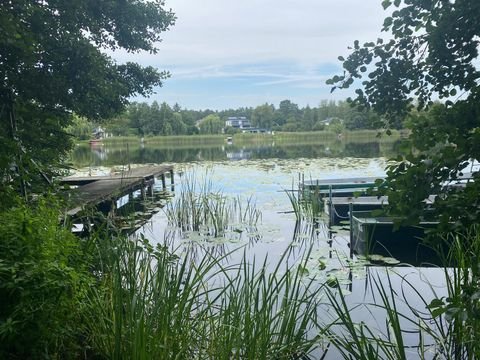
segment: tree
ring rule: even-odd
[[[147,95],[168,75],[151,67],[142,67],[135,63],[118,64],[106,54],[106,50],[112,51],[123,49],[129,52],[147,51],[153,53],[157,51],[156,45],[160,39],[160,34],[174,24],[175,17],[170,11],[164,10],[162,1],[112,0],[91,0],[77,1],[3,0],[0,7],[0,126],[4,155],[0,164],[0,176],[3,180],[12,178],[10,172],[11,164],[22,162],[18,158],[14,160],[15,154],[25,151],[24,157],[39,160],[36,154],[36,147],[27,143],[29,127],[33,122],[39,131],[49,126],[49,133],[55,134],[51,139],[45,138],[42,145],[51,148],[50,161],[61,158],[68,148],[68,143],[60,134],[71,118],[72,113],[96,120],[108,117],[121,111],[132,95]]]
[[[282,125],[286,124],[286,122],[290,120],[290,122],[295,122],[299,111],[298,106],[297,104],[293,103],[289,100],[284,100],[279,103],[279,107],[277,111],[276,112],[276,122],[278,125]]]
[[[71,124],[66,128],[66,132],[72,135],[80,140],[86,140],[90,138],[94,127],[92,123],[87,121],[87,119],[79,117],[74,115]]]
[[[269,129],[272,127],[273,123],[274,109],[273,105],[267,104],[267,103],[263,105],[257,106],[253,112],[252,119],[252,123],[255,127]]]
[[[172,120],[172,125],[174,134],[178,135],[182,135],[187,133],[187,126],[183,121],[183,119],[181,113],[177,112],[176,111],[173,115]]]
[[[218,134],[222,132],[224,126],[224,122],[222,121],[218,115],[211,114],[200,120],[199,126],[201,135],[202,134]]]
[[[312,130],[315,123],[315,110],[313,110],[307,105],[308,106],[304,109],[302,123],[302,130]],[[318,115],[317,117],[317,122],[318,120]]]
[[[333,78],[328,82],[339,88],[349,88],[356,80],[363,79],[363,87],[356,90],[357,95],[352,103],[373,109],[387,119],[388,123],[394,125],[408,116],[412,132],[410,138],[412,149],[408,155],[398,159],[399,163],[388,168],[388,176],[384,192],[389,196],[390,212],[405,215],[406,222],[415,222],[423,214],[423,201],[429,195],[438,193],[435,203],[435,212],[444,226],[453,223],[464,226],[480,221],[480,181],[469,182],[464,189],[444,186],[445,182],[455,179],[467,168],[470,159],[480,159],[480,86],[478,81],[480,74],[477,67],[480,30],[480,2],[469,0],[446,1],[442,0],[384,0],[384,8],[395,6],[395,11],[384,20],[383,31],[391,33],[389,41],[380,39],[360,45],[358,41],[354,42],[353,50],[347,58],[338,57],[343,62],[344,74]],[[443,100],[442,106],[433,104],[436,98]],[[474,172],[474,178],[478,179],[478,172]]]

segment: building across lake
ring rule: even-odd
[[[245,117],[228,117],[225,123],[225,127],[230,127],[238,129],[249,129],[251,128],[251,124],[250,120]]]
[[[244,133],[271,133],[271,131],[267,129],[252,127],[252,125],[249,119],[245,117],[228,117],[226,121],[225,122],[225,127],[227,128],[229,127],[240,130]]]

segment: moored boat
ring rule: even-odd
[[[378,255],[393,257],[401,262],[414,265],[439,263],[437,253],[428,245],[423,241],[428,231],[437,227],[439,223],[436,221],[422,221],[417,225],[395,227],[395,218],[384,216],[376,216],[370,211],[353,211],[351,218],[351,246],[354,253],[365,256]]]

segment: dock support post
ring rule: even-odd
[[[165,173],[162,173],[161,175],[162,187],[163,191],[167,190],[166,189],[166,180]]]
[[[353,213],[353,204],[351,201],[349,204],[349,213],[350,231],[350,258],[353,259],[354,249],[355,243],[353,237],[353,225],[352,221]]]
[[[171,191],[174,191],[174,173],[173,169],[174,168],[170,169],[169,174],[170,172],[170,179],[171,187]]]
[[[153,182],[149,184],[147,188],[147,192],[149,197],[152,198],[153,198],[154,193],[153,186]]]
[[[140,187],[141,192],[141,196],[142,200],[145,200],[146,199],[145,186],[145,182],[146,181],[142,180],[141,189]]]
[[[115,219],[116,207],[116,199],[114,198],[113,197],[110,201],[110,208],[108,216],[113,219],[114,217]]]
[[[329,227],[331,227],[334,223],[333,205],[332,196],[333,198],[332,191],[332,185],[330,185],[329,188]]]

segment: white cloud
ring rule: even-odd
[[[179,81],[245,77],[257,88],[279,86],[285,86],[285,98],[294,97],[297,88],[312,89],[312,93],[323,86],[322,94],[328,96],[330,89],[323,84],[330,74],[318,70],[330,63],[331,72],[335,71],[333,64],[339,64],[337,57],[348,53],[347,47],[357,39],[361,42],[375,40],[380,34],[381,25],[385,16],[379,0],[242,0],[238,1],[222,0],[167,0],[166,7],[171,7],[178,18],[175,26],[165,33],[158,54],[128,54],[120,52],[113,55],[120,61],[130,60],[168,70],[173,74],[161,91],[163,97],[168,98],[169,85]],[[209,96],[224,100],[227,108],[229,99],[236,96],[221,94],[225,90],[209,87]],[[243,94],[235,98],[235,102],[242,98],[247,102],[247,97]],[[258,102],[263,94],[251,95]],[[208,100],[205,96],[203,107],[208,107]],[[186,99],[191,97],[185,92]]]
[[[245,0],[239,1],[217,0],[170,0],[166,5],[172,7],[178,17],[177,24],[165,36],[165,41],[161,44],[163,63],[179,64],[190,63],[225,63],[225,61],[247,62],[253,58],[254,62],[275,59],[289,59],[304,63],[313,63],[332,60],[342,53],[346,53],[346,49],[355,39],[366,40],[375,39],[379,32],[384,14],[379,0],[299,0],[295,1],[285,0]]]

